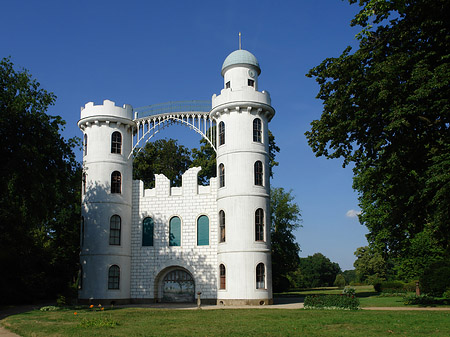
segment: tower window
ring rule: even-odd
[[[219,187],[224,187],[225,185],[225,169],[223,164],[221,163],[219,166]]]
[[[122,140],[122,136],[120,132],[116,131],[112,133],[111,148],[111,153],[117,154],[121,154]]]
[[[84,171],[82,174],[82,195],[85,195],[86,193],[86,174]]]
[[[263,209],[260,208],[256,210],[255,215],[255,240],[258,241],[264,241],[264,213]]]
[[[108,289],[119,289],[120,279],[120,270],[119,266],[115,265],[113,265],[109,268],[108,275]]]
[[[225,86],[227,90],[229,88],[231,87],[230,82],[229,80],[228,83],[227,81]]]
[[[153,218],[147,217],[143,220],[143,231],[142,246],[153,246],[154,226]]]
[[[261,119],[259,118],[255,118],[253,121],[253,141],[256,142],[262,142],[262,126]]]
[[[169,246],[181,246],[181,221],[179,217],[173,217],[170,219],[169,228]]]
[[[254,184],[258,186],[263,186],[263,166],[261,161],[256,161],[254,165]]]
[[[256,268],[256,288],[259,289],[265,289],[265,267],[263,263],[259,263]]]
[[[112,245],[120,245],[121,237],[121,220],[120,216],[116,215],[113,215],[110,219],[110,229],[109,244]]]
[[[221,145],[225,144],[225,125],[223,121],[222,120],[219,124],[219,145]]]
[[[219,289],[226,289],[226,269],[224,265],[222,264],[220,264],[219,269],[220,278],[220,282]]]
[[[83,143],[84,147],[84,151],[83,155],[86,156],[87,154],[87,143],[88,137],[86,133],[84,135],[84,145]]]
[[[225,213],[222,209],[219,213],[219,238],[221,243],[224,242],[225,242],[225,233],[226,235],[225,228]]]
[[[121,173],[118,171],[114,171],[111,175],[111,193],[116,193],[120,194],[121,192]]]
[[[255,81],[251,79],[248,79],[248,86],[254,87],[255,83]]]
[[[209,219],[207,216],[203,215],[197,219],[197,244],[198,246],[209,245]]]

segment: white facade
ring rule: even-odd
[[[168,179],[162,175],[156,175],[155,188],[145,190],[141,181],[132,181],[132,161],[133,135],[139,135],[139,122],[133,119],[133,109],[128,104],[118,108],[113,102],[106,100],[103,105],[85,104],[78,125],[84,134],[85,150],[83,163],[85,171],[83,180],[81,250],[80,258],[82,270],[79,298],[84,301],[123,302],[194,301],[200,291],[202,299],[223,305],[246,304],[272,304],[272,288],[270,249],[269,156],[268,123],[275,113],[268,92],[257,92],[260,70],[258,60],[246,50],[237,50],[228,56],[223,65],[224,88],[218,96],[213,95],[209,116],[216,124],[218,178],[211,178],[209,186],[199,186],[196,179],[200,168],[191,168],[182,176],[182,187],[171,187]]]

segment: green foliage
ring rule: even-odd
[[[346,281],[343,275],[342,274],[338,274],[336,277],[336,278],[333,284],[339,288],[344,288],[346,284]]]
[[[210,144],[206,139],[202,138],[200,141],[201,146],[200,149],[192,148],[192,155],[193,159],[191,167],[201,167],[202,169],[198,175],[198,179],[200,184],[205,185],[209,184],[209,179],[212,177],[216,177],[217,175],[216,153],[213,148]],[[214,126],[207,131],[208,136],[210,132],[216,133],[216,127]]]
[[[80,321],[79,326],[83,328],[100,327],[104,327],[113,328],[119,325],[119,322],[111,318],[112,317],[104,316],[103,313],[100,317],[88,318],[82,318],[81,323]]]
[[[273,171],[274,167],[279,165],[279,162],[275,161],[276,154],[280,152],[280,148],[276,145],[275,141],[275,137],[269,129],[268,133],[269,139],[269,165],[270,177],[273,178]]]
[[[379,288],[382,293],[399,293],[406,292],[406,284],[400,281],[386,281],[380,283]]]
[[[342,294],[340,295],[319,295],[307,296],[304,301],[304,309],[337,309],[356,310],[360,309],[360,303],[358,299],[354,296],[347,296]]]
[[[424,306],[429,305],[440,304],[440,301],[433,297],[432,296],[424,295],[417,296],[416,294],[411,294],[413,295],[408,295],[404,297],[404,304],[407,305],[420,305]]]
[[[342,292],[342,294],[348,296],[353,297],[351,296],[356,296],[356,289],[353,287],[345,287]]]
[[[303,283],[302,287],[309,288],[323,287],[332,286],[338,274],[341,273],[341,269],[337,263],[331,262],[329,258],[320,253],[316,253],[311,256],[304,258],[300,258],[299,268],[303,276]]]
[[[61,309],[60,307],[56,306],[46,306],[42,307],[38,310],[43,311],[56,311]]]
[[[420,279],[420,288],[422,292],[431,296],[441,297],[446,290],[450,287],[450,260],[447,259],[442,261],[431,264],[424,272]]]
[[[354,263],[357,279],[361,282],[365,282],[368,284],[373,284],[380,281],[385,279],[387,275],[387,266],[386,262],[382,256],[381,253],[367,246],[357,248],[354,254],[357,258]]]
[[[355,270],[346,270],[342,272],[343,277],[344,276],[346,283],[346,284],[350,284],[351,282],[355,282],[357,278],[357,275]]]

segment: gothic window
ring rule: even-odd
[[[225,213],[222,209],[219,213],[219,232],[220,230],[219,236],[220,242],[225,242]]]
[[[219,166],[219,187],[224,187],[225,185],[225,169],[223,164],[221,163]]]
[[[118,171],[114,171],[111,175],[111,193],[116,193],[120,194],[121,192],[121,173]]]
[[[119,266],[115,265],[113,265],[109,268],[108,273],[108,289],[119,289],[120,279],[120,270]]]
[[[222,264],[220,264],[219,268],[220,280],[220,284],[219,289],[226,289],[226,269],[224,265]]]
[[[248,86],[254,87],[255,83],[255,81],[251,79],[248,79]]]
[[[254,184],[258,186],[263,186],[263,166],[261,161],[256,161],[254,165]]]
[[[198,246],[209,245],[209,219],[207,216],[203,215],[197,219],[197,244]]]
[[[262,142],[262,126],[261,119],[259,118],[255,118],[253,121],[253,141],[256,142]]]
[[[227,83],[226,81],[226,89],[230,88],[231,87],[230,82],[229,80]]]
[[[112,245],[120,245],[121,237],[121,220],[120,216],[116,215],[113,215],[110,219],[110,229],[109,244]]]
[[[121,154],[122,140],[122,136],[120,132],[116,131],[112,133],[111,148],[111,153],[117,154]]]
[[[143,220],[143,229],[142,246],[153,246],[154,226],[153,218],[147,217]]]
[[[219,145],[221,145],[225,144],[225,124],[222,120],[219,124]]]
[[[259,263],[256,268],[256,288],[259,289],[265,289],[265,267],[263,263]]]
[[[83,143],[84,147],[84,152],[83,154],[84,156],[87,155],[87,142],[88,138],[86,132],[84,135],[84,145]]]
[[[181,221],[179,217],[173,217],[170,219],[169,228],[169,246],[181,246]]]
[[[255,215],[255,240],[258,241],[264,241],[264,213],[263,209],[260,208],[256,210]]]

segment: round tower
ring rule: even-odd
[[[270,241],[270,205],[269,148],[268,123],[274,115],[269,93],[265,91],[258,92],[258,77],[261,72],[257,58],[248,51],[239,49],[231,53],[224,61],[221,72],[224,79],[224,88],[218,96],[213,95],[211,117],[216,120],[217,140],[217,165],[218,183],[217,202],[219,221],[218,264],[217,268],[218,280],[218,304],[230,305],[249,304],[255,305],[272,304],[272,275]]]
[[[114,102],[105,99],[102,105],[95,105],[91,102],[86,104],[81,110],[81,118],[78,124],[83,133],[83,170],[81,236],[81,251],[80,255],[81,271],[81,276],[79,284],[79,299],[106,303],[126,301],[130,299],[131,234],[132,188],[132,159],[128,158],[132,148],[132,130],[134,125],[132,108],[129,104],[122,107],[115,106]]]

